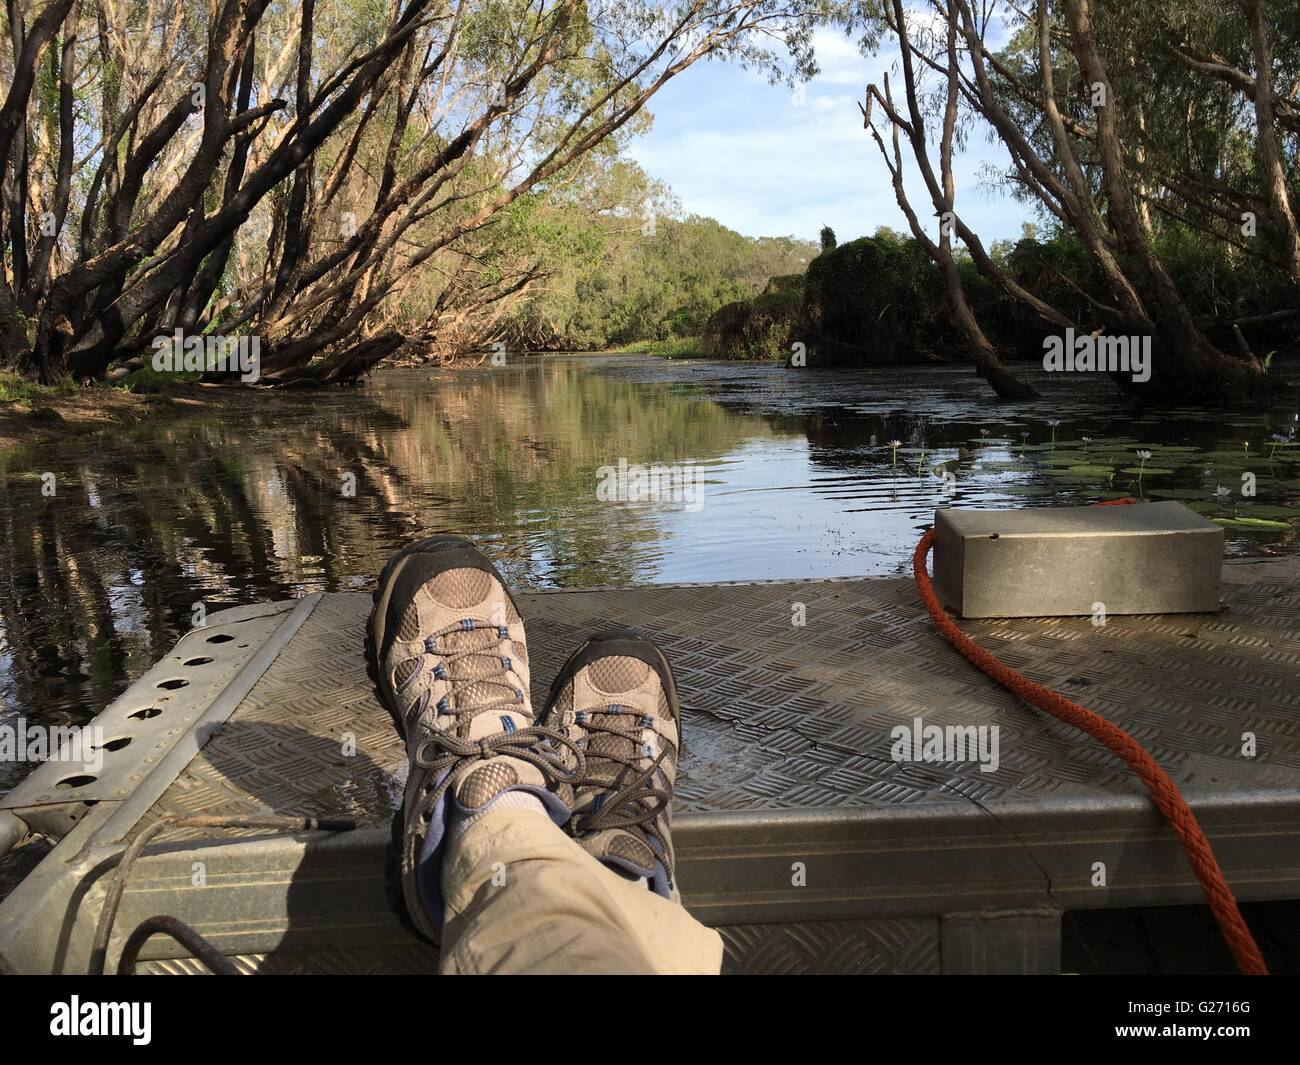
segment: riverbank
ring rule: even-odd
[[[135,389],[98,383],[85,387],[36,385],[10,374],[0,374],[0,454],[13,448],[135,426],[147,421],[179,418],[204,412],[240,410],[253,403],[263,410],[273,395],[292,409],[302,392],[293,389],[231,387],[188,380],[163,380],[160,375],[149,375],[137,381]],[[560,352],[523,352],[528,360],[584,357],[598,359],[623,355],[642,355],[674,362],[715,360],[737,366],[771,366],[776,360],[765,358],[720,359],[707,351],[702,337],[683,337],[657,341],[640,341],[602,351]],[[481,358],[467,358],[444,366],[399,364],[378,368],[396,373],[418,371],[481,371],[488,369]],[[1300,367],[1300,348],[1292,347],[1280,352],[1275,369],[1294,379]],[[976,387],[968,398],[980,410],[993,403],[993,396]],[[1017,372],[1034,373],[1038,368],[1030,363],[1016,363]],[[869,373],[888,376],[887,368],[875,367]],[[950,368],[964,371],[965,367],[954,362]],[[335,393],[336,389],[326,389],[320,394]],[[921,365],[934,366],[933,359]]]
[[[142,422],[184,416],[214,409],[227,410],[251,394],[241,390],[201,384],[176,384],[164,392],[135,392],[107,385],[68,388],[35,386],[6,377],[0,380],[0,451],[118,428],[129,428]]]
[[[286,396],[294,393],[271,388],[245,389],[182,380],[161,382],[151,377],[136,390],[107,384],[42,386],[10,374],[0,374],[0,453],[16,447],[44,443],[121,428],[129,428],[147,420],[182,417],[211,410],[230,410],[255,400],[263,405],[269,396]],[[536,356],[584,354],[599,357],[614,354],[646,354],[673,360],[708,359],[699,337],[660,341],[644,341],[608,351],[545,353]],[[438,369],[482,369],[482,360],[468,359]],[[396,369],[419,369],[423,367],[396,365]]]
[[[683,337],[664,340],[645,340],[609,349],[608,354],[645,354],[673,360],[687,360],[706,359],[711,357],[705,349],[702,338],[698,337]]]
[[[144,420],[162,416],[183,415],[213,407],[226,407],[230,396],[229,390],[219,391],[199,385],[187,385],[167,394],[138,394],[104,385],[99,388],[42,391],[20,399],[0,400],[0,451],[111,429],[129,427]]]

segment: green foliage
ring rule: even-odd
[[[526,305],[512,317],[509,331],[523,346],[553,349],[593,350],[614,346],[625,350],[640,341],[660,342],[700,337],[717,308],[759,294],[774,274],[789,279],[788,286],[801,287],[802,271],[816,250],[811,243],[788,238],[748,238],[709,218],[657,216],[625,207],[620,213],[585,219],[578,208],[538,207],[539,215],[526,234],[532,251],[543,250],[547,275]]]
[[[62,50],[60,37],[56,36],[47,49],[43,60],[37,68],[35,91],[40,119],[45,127],[47,137],[52,142],[57,142],[58,136],[59,108],[59,86]]]
[[[823,226],[820,231],[819,238],[822,253],[834,250],[837,246],[837,239],[834,230],[829,226]]]
[[[181,383],[195,383],[203,376],[197,371],[188,371],[160,373],[147,363],[143,366],[132,372],[122,379],[118,387],[126,391],[145,394],[165,394]]]
[[[922,247],[914,241],[897,239],[892,233],[882,232],[841,245],[817,257],[808,269],[799,340],[808,344],[809,364],[871,364],[903,360],[933,347],[938,336],[934,316],[942,304],[942,284],[938,272]]]
[[[46,386],[12,373],[0,373],[0,403],[17,403],[30,404],[37,400],[49,398],[50,396],[69,393],[75,390],[75,385],[70,378],[55,386]]]
[[[803,287],[770,283],[766,290],[754,298],[728,304],[718,310],[709,320],[704,335],[705,348],[712,357],[734,359],[783,359],[787,354],[803,303]],[[773,283],[786,280],[773,278]]]
[[[764,293],[772,293],[793,292],[802,296],[805,285],[805,277],[803,273],[780,275],[769,278],[764,289]]]
[[[852,241],[816,257],[805,275],[771,277],[762,296],[726,304],[710,320],[703,336],[710,354],[724,358],[785,357],[793,340],[807,343],[810,364],[876,365],[925,359],[935,355],[956,358],[959,340],[950,324],[941,274],[918,242],[883,227],[872,237]],[[1165,224],[1154,241],[1158,252],[1184,293],[1193,315],[1230,317],[1265,312],[1285,303],[1289,282],[1281,271],[1205,239],[1188,228]],[[995,258],[1011,279],[1063,311],[1085,329],[1108,327],[1097,308],[1107,302],[1107,290],[1090,257],[1073,234],[1058,234],[1042,240],[1029,236],[994,248]],[[980,274],[969,257],[958,255],[958,268],[968,303],[988,338],[1009,357],[1041,358],[1043,338],[1055,329],[1031,314],[997,284]],[[1263,342],[1286,342],[1289,321],[1253,326],[1252,336]],[[1219,342],[1231,345],[1232,336],[1222,336]]]
[[[650,354],[665,358],[683,360],[707,358],[709,354],[700,337],[683,337],[664,340],[643,340],[620,346],[619,351]]]

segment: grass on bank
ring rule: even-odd
[[[663,340],[645,340],[619,346],[617,350],[621,352],[647,354],[670,359],[703,359],[709,357],[699,337],[686,337]]]
[[[5,372],[0,374],[0,403],[21,403],[29,405],[54,396],[70,394],[78,390],[70,377],[57,385],[44,385],[27,379],[19,375]]]
[[[158,372],[147,362],[141,368],[132,371],[115,386],[126,391],[139,394],[166,394],[179,385],[195,383],[201,379],[202,373],[197,371]]]
[[[12,373],[0,373],[0,404],[14,403],[35,406],[58,396],[66,396],[84,392],[70,376],[57,385],[45,385]],[[201,376],[199,372],[159,373],[147,365],[128,375],[114,386],[119,390],[136,394],[166,394],[180,385],[197,382]]]

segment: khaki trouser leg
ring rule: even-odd
[[[684,908],[624,879],[595,860],[540,811],[503,809],[491,811],[470,826],[445,856],[442,877],[446,910],[440,969],[444,973],[679,973],[718,974],[723,947],[719,935],[693,919]]]

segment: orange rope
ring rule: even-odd
[[[1158,809],[1170,823],[1184,850],[1238,968],[1246,975],[1268,975],[1263,956],[1240,912],[1208,842],[1193,813],[1173,781],[1136,739],[1098,714],[1029,679],[1009,667],[964,634],[939,603],[926,569],[926,560],[934,541],[933,529],[926,532],[914,551],[913,568],[919,595],[939,631],[965,657],[980,670],[1027,703],[1087,733],[1125,762],[1140,778]],[[1133,503],[1131,497],[1098,505]]]

